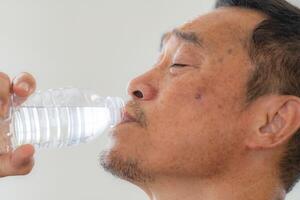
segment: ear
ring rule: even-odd
[[[247,141],[247,147],[253,149],[262,149],[275,147],[286,143],[300,127],[300,98],[293,96],[271,96],[260,101],[256,106],[255,105],[252,109],[256,110],[253,121],[254,130],[250,136]]]

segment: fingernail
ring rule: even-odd
[[[22,82],[18,84],[18,87],[23,88],[21,89],[27,92],[29,92],[30,87],[28,83],[26,82]]]

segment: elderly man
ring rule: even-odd
[[[111,134],[113,143],[109,149],[101,154],[101,164],[109,172],[138,186],[146,192],[150,199],[157,200],[183,199],[188,200],[200,199],[211,200],[282,200],[293,187],[300,176],[300,40],[300,10],[283,0],[221,0],[216,3],[216,10],[199,17],[165,34],[161,43],[161,55],[151,70],[131,81],[127,92],[133,97],[126,106],[123,122],[116,126]],[[32,166],[33,149],[28,144],[7,155],[2,155],[0,162],[0,174],[3,176],[28,173]],[[28,74],[23,74],[10,84],[9,79],[5,74],[1,74],[1,94],[4,113],[10,91],[20,96],[25,97],[31,94],[35,87],[34,79]]]

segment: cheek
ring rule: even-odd
[[[201,88],[194,86],[185,84],[183,87],[181,84],[168,88],[168,90],[162,91],[164,95],[160,97],[155,104],[155,109],[151,108],[151,113],[147,113],[151,118],[148,129],[151,137],[151,143],[155,145],[154,148],[163,148],[159,152],[164,152],[178,147],[179,149],[183,146],[188,144],[189,140],[193,140],[193,134],[198,133],[202,130],[201,126],[201,122],[204,115],[202,111],[204,109],[201,107],[205,106],[204,101],[205,96]]]
[[[189,124],[197,120],[201,115],[202,98],[202,94],[196,92],[186,91],[183,92],[175,92],[169,96],[165,96],[165,98],[160,100],[159,104],[156,105],[156,109],[154,109],[153,115],[153,125],[160,126],[156,128],[162,128],[165,130],[172,130],[175,132],[180,132],[189,128]]]
[[[165,108],[172,108],[176,107],[177,111],[179,109],[189,109],[189,107],[194,109],[200,106],[202,98],[205,94],[205,83],[201,83],[203,82],[198,78],[196,79],[192,77],[188,79],[184,79],[184,77],[182,78],[173,78],[175,79],[171,81],[173,82],[167,85],[169,86],[164,88],[160,91],[160,94],[158,100],[158,107]]]
[[[204,79],[194,78],[194,81],[187,82],[178,78],[171,83],[169,87],[165,87],[161,92],[153,107],[148,109],[149,123],[148,132],[149,130],[149,143],[151,143],[151,148],[148,149],[149,156],[149,160],[156,161],[162,161],[167,166],[168,164],[173,165],[184,160],[188,163],[193,160],[197,162],[190,162],[198,164],[205,161],[207,164],[210,157],[215,156],[216,160],[221,153],[226,154],[225,148],[229,151],[233,141],[231,136],[234,132],[233,122],[235,121],[234,116],[230,111],[232,102],[229,102],[228,93],[222,96],[224,89],[214,88],[214,84]],[[214,80],[208,76],[208,80]]]
[[[226,161],[233,155],[235,146],[235,141],[232,133],[225,130],[220,130],[220,125],[216,124],[213,120],[208,117],[204,117],[198,121],[191,122],[185,121],[173,123],[173,127],[165,126],[160,129],[154,130],[153,134],[150,138],[151,148],[147,149],[147,158],[149,166],[151,166],[161,172],[178,174],[178,175],[182,174],[199,175],[207,176],[211,173],[215,173],[220,170],[217,166],[223,166]]]
[[[169,130],[175,135],[179,132],[187,131],[191,127],[190,124],[198,120],[203,114],[202,110],[206,103],[205,96],[205,88],[200,85],[204,85],[198,77],[197,78],[192,76],[186,79],[184,74],[182,76],[178,78],[173,78],[168,84],[164,84],[168,87],[163,87],[158,96],[157,100],[153,103],[153,107],[151,107],[151,113],[147,113],[152,117],[152,123],[156,129],[160,129]]]

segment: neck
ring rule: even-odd
[[[278,173],[272,169],[267,160],[256,163],[255,162],[243,163],[244,166],[240,166],[232,168],[231,172],[218,176],[204,179],[204,178],[191,177],[189,178],[185,177],[183,178],[170,176],[156,177],[154,182],[148,183],[143,186],[139,185],[148,195],[151,200],[179,200],[183,199],[188,200],[259,200],[283,200],[285,197],[285,193],[278,179]]]

